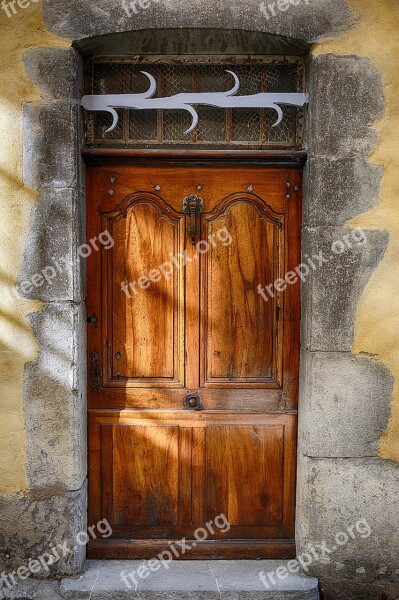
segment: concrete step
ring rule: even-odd
[[[175,561],[165,564],[150,562],[150,566],[157,566],[158,570],[150,571],[147,567],[148,561],[92,561],[87,561],[84,574],[77,578],[68,578],[61,581],[61,597],[67,600],[200,600],[319,600],[318,583],[317,579],[298,576],[282,571],[283,579],[276,577],[276,570],[280,567],[285,567],[287,563],[283,561],[258,560],[214,561]],[[259,578],[260,572],[273,575],[267,579],[269,590]]]

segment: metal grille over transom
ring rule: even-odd
[[[276,114],[273,109],[226,109],[198,106],[199,122],[193,133],[185,134],[191,123],[191,117],[186,111],[178,110],[138,111],[126,109],[118,109],[119,121],[115,131],[106,133],[112,122],[112,117],[107,113],[85,113],[86,145],[94,147],[133,147],[150,148],[171,146],[213,148],[280,148],[299,149],[303,147],[304,109],[291,106],[282,106],[284,117],[281,123],[275,128]],[[148,90],[148,78],[140,72],[144,70],[155,77],[157,84],[156,97],[173,96],[180,93],[197,92],[225,92],[232,88],[234,80],[227,70],[234,71],[240,80],[240,88],[237,95],[249,95],[264,92],[302,92],[304,88],[304,62],[298,57],[257,57],[252,59],[236,57],[228,59],[219,57],[206,58],[181,57],[165,62],[165,57],[105,58],[93,59],[87,63],[85,94],[114,94],[143,93]]]

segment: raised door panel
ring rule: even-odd
[[[271,282],[278,278],[283,269],[284,235],[284,216],[276,214],[259,199],[254,196],[244,197],[237,196],[225,201],[210,214],[203,217],[203,239],[226,239],[220,230],[229,232],[229,243],[210,244],[209,252],[202,257],[203,279],[203,303],[202,326],[203,343],[202,364],[202,382],[204,386],[245,387],[261,387],[268,383],[277,387],[281,381],[281,333],[278,320],[279,298],[275,297],[266,303],[258,291],[259,282]]]
[[[106,255],[106,271],[107,357],[107,384],[128,386],[184,385],[183,320],[184,316],[183,287],[184,269],[172,262],[172,258],[180,262],[184,233],[182,216],[168,214],[166,205],[157,198],[137,198],[125,201],[125,206],[109,216],[104,214],[105,225],[111,232],[115,245]]]
[[[229,520],[231,528],[227,533],[214,532],[217,538],[232,539],[268,538],[292,538],[294,509],[296,415],[281,414],[249,415],[238,414],[230,415],[218,411],[201,414],[199,419],[190,411],[175,412],[172,418],[169,412],[131,412],[99,411],[90,413],[91,494],[95,494],[96,502],[91,504],[91,520],[106,516],[112,525],[115,538],[130,535],[138,539],[183,536],[191,537],[196,529],[223,513]]]
[[[268,426],[258,425],[248,426],[227,426],[210,426],[206,430],[206,515],[209,519],[213,515],[224,513],[232,526],[244,527],[282,525],[283,517],[284,425]]]
[[[162,425],[150,426],[105,425],[101,431],[102,451],[101,466],[102,470],[103,512],[112,524],[118,526],[133,526],[150,527],[179,525],[180,455],[180,434],[179,427]]]

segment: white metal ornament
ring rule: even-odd
[[[189,112],[193,119],[191,127],[185,133],[190,134],[197,126],[199,118],[197,111],[194,106],[203,105],[221,108],[272,108],[277,112],[278,118],[273,127],[279,126],[283,118],[283,112],[280,105],[288,105],[302,107],[308,103],[309,97],[306,93],[259,93],[254,95],[240,96],[235,96],[241,85],[238,77],[233,71],[227,71],[234,79],[235,83],[233,88],[228,92],[181,93],[174,96],[162,98],[153,98],[157,89],[156,79],[149,72],[141,71],[150,80],[150,87],[148,91],[142,94],[86,95],[82,98],[81,105],[86,111],[105,111],[111,113],[113,117],[113,123],[106,133],[111,132],[117,127],[119,116],[116,110],[125,108],[139,110],[184,110]]]

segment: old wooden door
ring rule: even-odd
[[[300,264],[301,174],[297,168],[253,166],[173,166],[160,165],[88,167],[88,239],[106,239],[88,259],[89,461],[89,524],[106,518],[114,529],[111,538],[94,540],[89,547],[90,557],[155,557],[171,540],[194,539],[195,531],[223,513],[230,525],[228,532],[218,529],[193,545],[183,558],[229,558],[288,557],[294,555],[295,466],[299,347],[299,284],[291,274],[290,285],[280,281]],[[258,286],[273,284],[267,293],[260,294]]]

